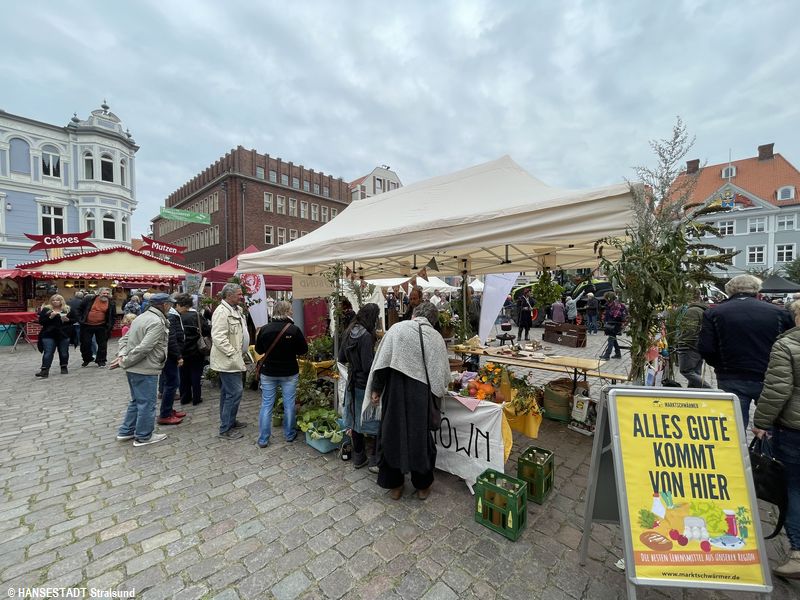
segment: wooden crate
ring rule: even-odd
[[[571,347],[586,347],[586,327],[581,325],[547,323],[544,327],[544,331],[542,337],[543,341]]]

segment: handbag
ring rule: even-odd
[[[772,534],[763,539],[771,539],[778,535],[783,527],[788,503],[788,493],[783,464],[779,461],[764,453],[764,446],[768,443],[756,436],[749,446],[749,454],[755,490],[757,497],[778,507],[779,512],[778,521]]]
[[[421,323],[419,326],[419,334],[422,353],[423,364],[425,371],[428,393],[428,411],[429,415],[428,422],[428,429],[431,431],[436,431],[440,429],[441,425],[441,400],[432,394],[431,388],[427,370],[424,347],[422,329]]]
[[[210,354],[212,345],[212,340],[210,336],[202,336],[202,325],[199,312],[198,311],[197,316],[198,328],[199,336],[196,343],[196,348],[200,354],[207,356]]]
[[[256,364],[255,372],[257,377],[259,376],[263,365],[269,355],[275,347],[285,332],[289,327],[293,323],[290,321],[285,324],[283,328],[275,338],[270,346],[267,350],[264,355],[259,358]]]

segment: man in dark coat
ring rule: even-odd
[[[185,340],[185,333],[182,322],[181,315],[187,311],[191,305],[191,298],[184,294],[169,297],[173,305],[166,314],[169,324],[169,334],[167,350],[167,359],[161,373],[163,385],[159,418],[157,422],[161,425],[179,425],[187,413],[173,409],[175,396],[180,384],[180,368],[184,365],[182,356]],[[155,294],[159,297],[164,294]]]
[[[757,402],[761,392],[772,346],[779,335],[792,328],[794,324],[790,314],[785,308],[759,301],[756,297],[761,287],[761,280],[749,274],[745,274],[734,277],[726,284],[725,289],[729,297],[718,305],[705,311],[698,346],[698,350],[707,363],[715,368],[718,385],[724,391],[736,394],[740,401],[744,426],[748,426],[751,401]]]

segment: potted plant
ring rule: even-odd
[[[439,311],[438,318],[441,334],[445,338],[453,338],[460,322],[459,316],[454,314],[448,309]]]
[[[317,362],[333,359],[333,340],[331,336],[327,335],[321,335],[309,341],[308,346],[308,353],[307,355],[310,360]]]
[[[343,439],[343,432],[339,424],[338,415],[334,409],[322,407],[306,408],[298,415],[297,422],[298,428],[305,433],[307,444],[322,453],[326,453],[336,449]]]

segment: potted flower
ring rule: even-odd
[[[307,444],[322,453],[326,453],[336,449],[343,439],[343,434],[336,411],[330,408],[317,407],[304,410],[298,415],[297,422],[298,428],[305,433]]]
[[[459,316],[454,313],[449,309],[439,311],[438,318],[441,335],[445,338],[453,338],[460,322]]]

